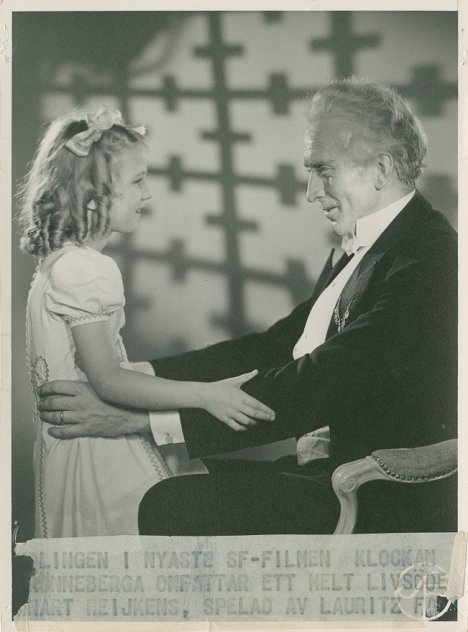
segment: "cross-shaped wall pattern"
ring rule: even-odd
[[[427,131],[430,145],[425,174],[419,186],[431,202],[456,223],[457,195],[457,14],[448,12],[162,12],[15,12],[13,18],[13,180],[15,188],[32,158],[45,123],[79,106],[88,112],[104,102],[116,106],[131,123],[148,125],[149,183],[153,197],[136,233],[114,242],[109,250],[122,269],[127,299],[124,338],[131,358],[142,359],[180,351],[270,325],[309,294],[332,243],[326,221],[305,199],[306,174],[302,162],[305,93],[333,79],[353,73],[395,86],[412,104]],[[18,234],[13,235],[12,347],[15,359],[12,369],[14,448],[14,515],[20,522],[20,539],[32,537],[31,413],[33,404],[26,373],[24,322],[26,298],[34,263],[18,249]]]
[[[115,61],[102,68],[98,59],[80,61],[77,53],[73,70],[65,80],[68,60],[52,60],[47,81],[43,86],[43,115],[48,119],[57,113],[57,104],[49,112],[47,104],[63,101],[58,110],[110,101],[137,125],[142,112],[149,127],[150,179],[153,184],[155,215],[150,212],[141,225],[148,239],[130,236],[114,244],[110,252],[118,258],[124,277],[127,299],[127,335],[137,355],[186,348],[201,342],[183,332],[191,318],[181,313],[178,331],[166,331],[161,303],[169,304],[175,288],[182,286],[193,304],[209,296],[217,295],[197,317],[205,320],[202,331],[212,330],[209,340],[238,335],[266,325],[309,294],[327,248],[327,234],[321,217],[316,219],[309,236],[298,242],[297,235],[308,211],[304,198],[306,179],[301,166],[301,136],[304,128],[303,97],[327,80],[360,73],[392,83],[412,104],[425,123],[452,126],[457,92],[455,69],[437,53],[448,45],[441,35],[438,39],[435,14],[407,14],[408,20],[418,20],[418,28],[431,33],[431,47],[424,51],[424,64],[415,58],[413,42],[408,39],[405,51],[392,49],[394,14],[373,14],[346,12],[315,13],[311,12],[227,13],[213,12],[181,15],[149,13],[145,26],[145,42],[127,60],[121,50]],[[442,201],[450,201],[450,208],[443,208],[453,221],[456,202],[455,162],[444,172],[444,161],[435,157],[423,186]],[[199,223],[196,232],[175,229],[176,220],[162,212],[167,202],[176,209],[187,204],[186,196],[197,189]],[[188,119],[191,137],[187,144],[161,142],[157,131],[170,120],[174,137],[183,137]],[[274,288],[283,297],[275,304],[250,308],[259,288],[266,288],[265,298]],[[139,271],[144,263],[147,275],[166,276],[164,301],[157,286],[145,288]],[[379,62],[379,56],[398,56],[405,80],[392,76],[391,68]],[[194,274],[202,275],[212,291],[200,296],[192,282]],[[280,231],[281,237],[270,249],[259,245],[269,232]],[[150,234],[159,234],[162,221],[169,227],[164,243],[151,243]],[[253,256],[254,266],[244,252],[265,249],[265,258]],[[94,76],[105,70],[106,79],[99,90]],[[210,159],[197,161],[192,156],[201,150]],[[151,319],[158,323],[156,338],[151,338]],[[209,235],[216,236],[219,252],[216,256]],[[267,168],[254,157],[265,152]],[[138,38],[138,22],[134,23],[134,39]],[[190,108],[198,113],[191,118],[186,113]],[[147,313],[147,323],[142,332],[141,323]],[[290,138],[280,130],[294,130]],[[450,14],[440,14],[440,19],[450,20]],[[268,146],[262,147],[263,138],[268,136]],[[151,19],[155,27],[151,38]]]

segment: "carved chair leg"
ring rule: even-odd
[[[357,516],[358,507],[357,496],[357,491],[362,484],[368,481],[379,479],[386,480],[386,478],[379,470],[375,462],[372,458],[366,457],[366,458],[342,465],[335,470],[332,477],[332,482],[334,490],[339,500],[341,509],[339,521],[335,530],[334,534],[352,534],[355,527]]]

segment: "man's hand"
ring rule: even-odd
[[[135,433],[150,432],[149,415],[145,412],[131,411],[104,403],[98,397],[90,385],[84,382],[58,380],[42,385],[39,390],[40,399],[39,406],[40,415],[43,420],[56,426],[48,429],[49,434],[55,438],[64,439],[86,436],[113,438]]]

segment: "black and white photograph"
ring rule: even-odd
[[[82,10],[70,8],[15,10],[11,10],[11,529],[14,546],[32,540],[129,536],[224,537],[273,536],[294,542],[293,536],[376,537],[394,533],[394,543],[418,533],[429,551],[432,533],[451,541],[460,529],[457,462],[458,410],[458,14],[456,10],[291,10],[157,10]],[[13,617],[28,600],[30,579],[39,568],[29,557],[13,554]],[[206,620],[242,621],[257,620],[255,606],[227,606],[204,611]],[[440,580],[431,612],[456,623],[459,613]],[[30,618],[54,621],[74,618],[47,607]],[[339,620],[359,621],[360,606],[335,608]],[[180,621],[188,617],[174,606],[174,616],[144,616],[144,621]],[[287,620],[325,621],[314,611]],[[408,557],[392,565],[402,574]],[[365,602],[362,621],[375,612]],[[100,619],[117,621],[116,608]],[[260,607],[258,621],[272,613]]]

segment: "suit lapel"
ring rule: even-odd
[[[344,288],[340,296],[340,303],[343,310],[350,309],[355,302],[363,295],[370,282],[374,272],[376,264],[379,262],[383,255],[383,253],[373,253],[368,256],[366,255],[351,276]]]
[[[378,264],[385,254],[398,247],[399,243],[413,233],[424,220],[431,207],[419,192],[416,192],[408,204],[397,216],[379,237],[366,254],[346,284],[340,296],[340,307],[341,317],[346,311],[352,314],[370,283]],[[327,337],[336,332],[335,322],[332,317]]]
[[[351,257],[345,254],[338,260],[334,266],[332,265],[334,250],[333,248],[328,259],[316,283],[315,294],[317,296],[328,286],[347,264]]]

